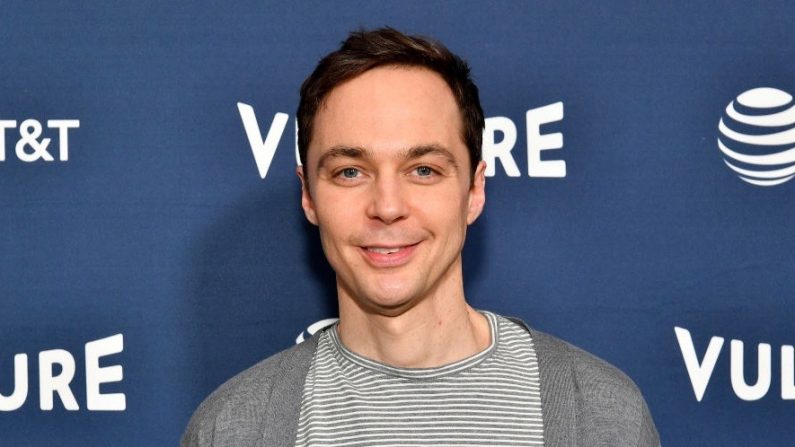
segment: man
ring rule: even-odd
[[[632,382],[618,370],[576,348],[515,321],[469,307],[464,297],[461,255],[467,227],[479,217],[485,202],[485,166],[480,153],[484,117],[467,64],[438,43],[389,29],[352,33],[339,50],[325,57],[302,86],[298,117],[302,206],[307,219],[319,228],[323,249],[336,274],[340,323],[236,376],[213,393],[196,412],[182,440],[183,446],[370,445],[659,446],[657,433],[642,396]]]

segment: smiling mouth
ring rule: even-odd
[[[376,267],[396,267],[405,264],[411,259],[419,242],[416,243],[402,246],[364,246],[360,247],[361,253],[363,253],[370,264]]]
[[[366,247],[366,250],[374,253],[385,254],[392,254],[402,250],[406,248],[405,246],[403,247]]]

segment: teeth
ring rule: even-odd
[[[399,248],[390,248],[372,247],[368,247],[368,251],[369,251],[382,254],[391,254],[399,251],[401,249]]]

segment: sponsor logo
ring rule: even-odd
[[[537,178],[566,178],[566,161],[542,159],[542,152],[563,148],[563,134],[558,133],[541,134],[541,126],[561,121],[564,115],[564,106],[562,102],[552,104],[528,110],[525,115],[527,162],[527,176]],[[518,138],[518,131],[515,122],[508,117],[498,116],[486,118],[483,136],[483,158],[487,164],[486,177],[494,177],[498,171],[496,165],[502,166],[499,171],[510,177],[522,177],[513,152]],[[247,104],[238,102],[237,106],[260,177],[265,180],[275,153],[290,119],[287,113],[278,112],[273,117],[269,128],[264,138],[253,107]],[[301,164],[297,145],[297,122],[294,126],[295,157],[297,166]]]
[[[562,101],[552,104],[528,110],[525,112],[527,161],[527,176],[538,178],[566,178],[566,162],[562,160],[542,160],[542,152],[563,148],[563,134],[559,133],[541,134],[541,126],[561,121],[564,116],[564,107]],[[490,177],[495,176],[498,159],[503,171],[509,177],[522,177],[512,152],[516,146],[517,136],[517,126],[510,118],[498,116],[486,118],[483,136],[483,159],[487,165],[485,176]],[[499,134],[502,138],[497,141]]]
[[[100,366],[100,358],[123,352],[123,334],[117,334],[112,336],[88,342],[85,347],[86,408],[90,411],[124,411],[126,407],[126,397],[124,393],[100,393],[100,385],[104,383],[119,382],[123,379],[122,365]],[[60,348],[38,352],[38,363],[39,405],[41,410],[49,411],[54,409],[54,396],[58,396],[65,409],[76,412],[80,407],[70,386],[75,374],[76,368],[74,356],[67,351]],[[22,407],[27,399],[29,387],[28,362],[28,354],[21,353],[14,356],[14,390],[8,395],[0,394],[0,411],[13,411]]]
[[[771,345],[766,343],[758,343],[757,348],[757,361],[756,382],[752,384],[747,383],[746,376],[753,376],[753,372],[747,375],[744,369],[744,342],[737,340],[730,340],[730,375],[732,388],[736,396],[745,401],[756,401],[766,396],[770,388],[772,380]],[[691,335],[689,330],[679,327],[674,327],[675,333],[694,392],[696,400],[700,402],[703,398],[724,344],[724,337],[712,336],[703,357],[699,362]],[[795,400],[795,347],[788,345],[782,345],[780,349],[781,365],[780,395],[782,400]]]
[[[761,87],[743,92],[730,102],[719,122],[718,146],[724,157],[724,163],[744,181],[753,185],[767,187],[782,184],[795,177],[795,107],[792,96],[788,93],[771,87]]]
[[[14,151],[16,158],[23,162],[29,163],[38,161],[53,162],[56,154],[59,162],[66,162],[69,158],[69,130],[79,128],[80,126],[79,120],[47,120],[46,125],[47,129],[57,129],[58,141],[58,147],[57,154],[49,151],[52,138],[43,136],[44,130],[42,123],[35,119],[27,119],[18,124],[18,137],[14,145]],[[6,130],[17,129],[17,120],[0,120],[0,162],[6,161],[6,148],[7,134],[14,135]]]
[[[329,319],[324,319],[311,324],[305,330],[298,334],[295,341],[296,345],[302,342],[307,338],[310,337],[319,331],[324,329],[332,325],[338,321],[338,318],[327,318]]]

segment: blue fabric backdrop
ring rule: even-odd
[[[794,2],[438,2],[425,0],[416,2],[107,2],[82,5],[64,2],[6,2],[0,8],[0,121],[5,136],[0,167],[0,395],[5,403],[23,381],[28,385],[25,401],[15,409],[0,412],[2,445],[175,445],[194,408],[215,386],[256,361],[291,345],[310,324],[336,315],[332,275],[320,251],[315,229],[302,220],[295,169],[294,117],[298,87],[317,61],[355,28],[387,25],[439,39],[471,62],[487,117],[506,117],[517,129],[511,154],[521,175],[510,177],[500,159],[487,183],[488,202],[484,216],[471,228],[465,252],[466,292],[474,306],[524,318],[530,324],[583,347],[626,371],[644,392],[665,445],[792,445],[795,402],[789,394],[793,358],[781,355],[795,342],[793,294],[795,287],[795,181],[767,187],[746,183],[726,165],[718,144],[720,118],[731,124],[725,109],[741,93],[764,86],[795,94]],[[528,155],[541,140],[529,136],[526,111],[562,102],[563,117],[540,126],[541,134],[562,133],[563,148],[541,151],[542,161],[565,160],[565,178],[529,177]],[[277,112],[289,115],[266,176],[261,178],[237,104],[252,106],[264,140]],[[737,396],[731,373],[730,340],[743,341],[744,355],[734,354],[749,386],[758,380],[757,344],[771,345],[770,390],[752,402]],[[68,358],[74,359],[74,374],[68,386],[79,409],[69,411],[58,393],[51,411],[40,408],[41,387],[53,386],[49,376],[69,377]],[[87,392],[98,386],[102,395],[123,393],[123,410],[92,410]],[[121,353],[106,346],[98,362],[86,357],[85,344],[118,334],[124,336]],[[742,109],[751,116],[780,112],[793,105],[768,104]],[[743,148],[748,154],[763,155],[795,145],[795,139],[776,149],[758,143]],[[705,357],[712,336],[724,337],[711,371]],[[124,371],[121,380],[106,368],[104,379],[86,370],[116,366]],[[700,402],[691,377],[709,379]],[[698,362],[689,371],[683,354],[689,346]],[[675,326],[688,330],[693,344],[675,337]],[[26,354],[27,372],[14,366],[15,355]],[[47,120],[77,120],[80,127],[62,127]],[[788,132],[791,122],[756,133]],[[69,160],[58,158],[65,143]],[[786,170],[795,160],[772,167]]]

